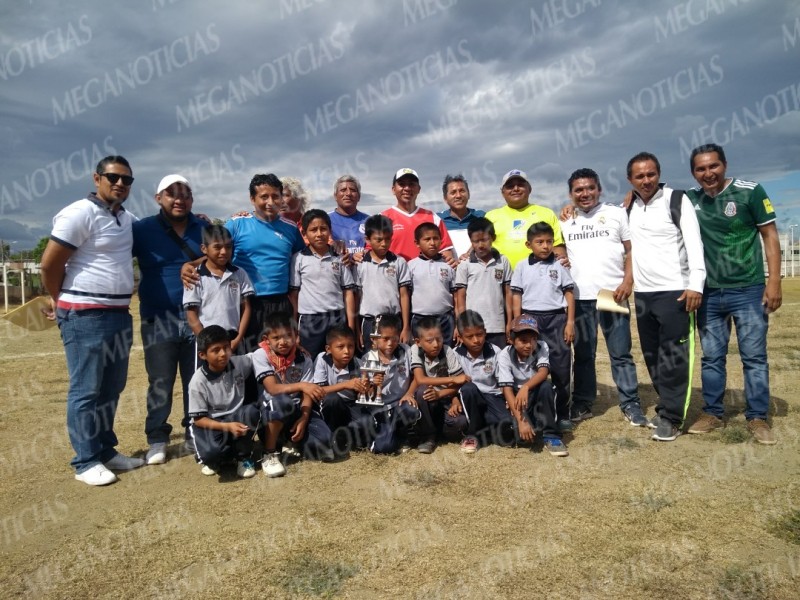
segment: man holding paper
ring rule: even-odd
[[[598,202],[602,189],[597,172],[584,168],[573,172],[568,181],[569,193],[576,210],[561,226],[575,284],[576,314],[574,352],[574,387],[572,399],[571,420],[578,422],[592,417],[592,407],[597,391],[595,362],[598,323],[603,332],[611,362],[612,376],[618,390],[620,408],[625,419],[635,426],[647,426],[648,422],[642,410],[639,396],[636,369],[631,352],[630,311],[625,309],[633,286],[630,251],[631,247],[627,216],[623,208]],[[598,307],[598,294],[602,289],[613,293],[612,312]]]

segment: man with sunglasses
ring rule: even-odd
[[[527,176],[523,171],[514,169],[505,174],[500,188],[507,206],[488,211],[485,216],[494,224],[496,239],[494,246],[499,252],[507,257],[513,269],[519,261],[525,259],[530,255],[530,251],[526,246],[528,228],[533,224],[539,222],[546,222],[554,230],[554,252],[559,260],[567,256],[559,222],[555,214],[551,209],[539,205],[531,204],[529,200],[532,188]]]
[[[129,304],[133,290],[132,245],[132,224],[137,219],[121,206],[128,197],[133,179],[128,161],[120,156],[108,156],[100,161],[93,176],[96,191],[64,208],[54,217],[52,233],[40,263],[43,283],[54,305],[49,318],[57,319],[65,351],[69,382],[67,397],[67,424],[70,441],[76,455],[71,461],[77,480],[93,486],[107,485],[118,479],[112,471],[127,471],[144,465],[143,459],[124,456],[116,451],[117,440],[113,427],[118,400],[126,384],[129,358],[133,335]]]
[[[180,372],[183,408],[181,421],[188,450],[193,450],[188,417],[188,386],[195,370],[195,337],[186,320],[183,308],[183,287],[180,277],[181,266],[187,261],[195,260],[203,256],[200,249],[203,228],[207,223],[192,213],[193,197],[190,182],[180,174],[171,174],[162,178],[157,187],[155,198],[159,212],[133,224],[133,254],[138,260],[141,278],[138,290],[140,301],[141,327],[145,365],[148,376],[147,411],[145,430],[149,447],[146,459],[148,465],[163,464],[166,460],[166,450],[172,428],[168,421],[171,411],[176,374]]]

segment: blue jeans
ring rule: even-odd
[[[716,289],[706,288],[702,303],[698,311],[699,332],[703,354],[701,361],[702,392],[704,401],[703,411],[721,418],[724,412],[723,399],[726,386],[726,362],[731,325],[735,325],[744,375],[744,388],[746,403],[745,417],[749,420],[755,418],[766,419],[769,406],[769,371],[767,359],[767,340],[768,318],[762,302],[765,286],[761,284],[742,288]]]
[[[573,410],[592,408],[597,392],[596,366],[597,330],[599,324],[604,336],[610,358],[612,377],[618,390],[620,407],[623,409],[631,403],[639,404],[637,372],[631,353],[632,344],[631,339],[630,315],[596,310],[596,301],[577,300],[574,347],[574,367]]]
[[[126,310],[106,310],[93,309],[78,311],[59,311],[58,322],[65,351],[69,382],[67,397],[67,427],[71,444],[76,454],[70,463],[79,475],[99,463],[108,461],[115,456],[118,441],[113,429],[115,415],[120,395],[126,384],[130,351],[132,343],[132,318]]]
[[[173,389],[178,370],[181,377],[183,405],[183,416],[181,424],[185,431],[185,437],[189,440],[188,397],[188,386],[195,370],[195,338],[182,313],[167,313],[159,317],[142,319],[141,333],[144,349],[144,358],[149,384],[147,395],[147,415],[145,423],[145,430],[148,444],[168,442],[172,427],[168,422],[172,407]]]

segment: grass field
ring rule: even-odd
[[[339,464],[299,463],[278,480],[203,477],[191,457],[176,458],[180,440],[174,437],[167,465],[138,469],[108,488],[91,488],[73,480],[65,421],[66,368],[57,328],[33,335],[0,321],[0,456],[2,523],[0,530],[0,597],[50,598],[624,598],[797,599],[800,595],[800,382],[800,281],[784,283],[784,307],[772,318],[769,340],[772,392],[771,420],[779,443],[771,448],[755,444],[744,429],[742,375],[734,344],[729,359],[728,428],[705,436],[682,436],[673,444],[650,441],[650,430],[629,427],[620,416],[602,341],[598,353],[599,392],[595,418],[580,425],[568,440],[571,456],[560,459],[525,449],[487,448],[469,457],[453,445],[439,447],[433,455],[374,456],[362,452]],[[116,416],[121,451],[141,455],[147,450],[143,430],[147,381],[138,333],[131,358],[130,377]],[[636,341],[634,345],[643,401],[650,416],[655,400]],[[701,405],[698,361],[689,423],[697,417]]]

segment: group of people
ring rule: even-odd
[[[255,438],[263,444],[262,468],[269,478],[283,475],[293,456],[336,461],[358,447],[378,453],[433,452],[439,439],[456,439],[469,454],[488,444],[537,443],[557,457],[569,454],[562,435],[591,416],[597,389],[595,362],[598,324],[604,334],[623,417],[634,426],[652,427],[654,440],[673,441],[683,429],[691,394],[696,316],[702,348],[703,410],[688,432],[702,434],[723,426],[726,358],[732,322],[735,326],[744,370],[747,426],[758,443],[776,443],[768,422],[769,390],[766,345],[768,314],[781,306],[780,252],[773,208],[760,184],[727,177],[724,149],[711,143],[693,150],[690,170],[700,186],[683,192],[661,184],[658,158],[643,151],[630,159],[626,171],[632,190],[622,206],[600,203],[601,183],[593,169],[577,169],[568,180],[569,203],[559,214],[530,202],[532,184],[523,170],[508,171],[500,183],[505,206],[485,213],[468,207],[469,187],[464,176],[446,176],[441,189],[448,208],[437,214],[415,204],[421,189],[417,171],[400,168],[391,181],[397,205],[371,216],[359,211],[360,181],[348,174],[333,183],[334,211],[308,209],[300,182],[262,174],[253,176],[248,190],[253,211],[215,226],[193,213],[192,183],[178,173],[163,177],[156,190],[157,214],[138,220],[123,208],[134,178],[128,161],[119,155],[102,159],[93,175],[96,191],[58,212],[40,267],[64,344],[70,381],[67,420],[76,479],[95,486],[115,482],[115,472],[167,461],[173,387],[181,374],[185,445],[209,476],[235,460],[239,477],[255,476]],[[113,426],[117,403],[125,384],[133,335],[129,304],[134,289],[132,256],[139,260],[141,331],[148,380],[146,432],[149,449],[144,459],[118,454]],[[658,398],[655,417],[647,419],[640,402],[628,313],[597,310],[598,291],[608,289],[621,307],[633,292],[642,352]],[[769,272],[765,282],[762,241]]]

